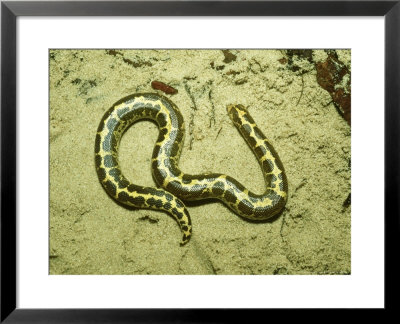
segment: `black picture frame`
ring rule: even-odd
[[[385,190],[385,310],[396,309],[396,298],[392,297],[399,282],[394,263],[399,255],[395,248],[399,245],[399,161],[400,149],[399,142],[400,64],[400,0],[394,1],[155,1],[129,1],[125,2],[99,1],[86,2],[40,1],[5,1],[1,3],[1,318],[1,322],[10,323],[85,323],[178,322],[182,323],[201,322],[236,322],[243,314],[249,319],[264,315],[265,310],[213,310],[211,314],[203,310],[173,309],[175,310],[159,309],[16,309],[17,294],[16,289],[16,150],[16,40],[17,35],[16,22],[17,16],[384,16],[385,24]],[[373,157],[371,157],[371,175],[367,175],[373,183],[374,173]],[[190,294],[184,298],[190,298]]]

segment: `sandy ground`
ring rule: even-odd
[[[288,67],[285,51],[277,50],[157,50],[50,50],[50,274],[351,274],[351,207],[343,205],[350,192],[351,128],[334,108],[330,95],[317,84],[315,67],[306,60],[298,60],[299,71],[295,72]],[[226,110],[227,104],[238,103],[246,106],[260,128],[275,147],[284,165],[289,183],[289,199],[281,216],[269,222],[251,223],[240,218],[219,202],[188,204],[193,226],[193,237],[186,246],[180,247],[181,233],[177,224],[171,216],[162,212],[146,210],[129,210],[115,203],[103,189],[98,180],[94,164],[94,144],[97,127],[105,111],[115,102],[127,95],[139,92],[157,92],[150,87],[153,80],[159,80],[177,89],[177,95],[167,95],[181,109],[186,125],[186,136],[180,162],[180,170],[189,173],[215,172],[229,174],[251,190],[262,193],[264,184],[262,175],[256,159],[228,117]],[[151,154],[158,134],[157,126],[147,120],[132,126],[123,137],[120,148],[120,161],[124,174],[135,184],[155,186],[150,169]],[[350,69],[350,51],[337,51],[341,59]],[[314,60],[323,60],[326,56],[323,51],[314,51]]]

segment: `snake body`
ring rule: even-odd
[[[183,117],[175,104],[165,97],[157,94],[145,93],[131,95],[118,101],[105,113],[98,127],[95,143],[95,162],[97,174],[102,185],[108,194],[119,202],[132,207],[161,210],[171,214],[179,223],[183,236],[181,244],[185,244],[190,238],[192,231],[190,216],[184,204],[180,199],[190,201],[211,198],[215,198],[220,200],[235,213],[244,218],[255,220],[264,220],[272,217],[280,212],[285,205],[287,199],[288,185],[283,166],[275,150],[257,126],[247,110],[241,105],[227,105],[228,114],[256,156],[262,169],[266,186],[264,194],[255,194],[247,189],[235,179],[227,175],[214,173],[208,174],[192,175],[183,173],[178,166],[185,133]],[[118,160],[118,149],[121,138],[126,129],[135,122],[143,119],[149,119],[155,121],[159,128],[159,135],[153,151],[152,160],[152,173],[153,177],[160,188],[146,187],[133,184],[122,174]]]

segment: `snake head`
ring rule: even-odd
[[[229,104],[231,105],[227,105],[227,110],[228,114],[232,121],[234,121],[240,119],[241,116],[248,113],[246,108],[243,105],[239,104]]]

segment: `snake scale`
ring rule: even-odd
[[[247,189],[235,179],[227,175],[214,173],[195,175],[185,174],[178,167],[179,159],[184,139],[185,130],[183,117],[175,104],[165,97],[157,94],[149,93],[131,95],[118,101],[105,113],[98,127],[95,143],[95,165],[99,180],[108,194],[120,203],[131,207],[162,210],[172,215],[178,222],[183,235],[181,245],[187,243],[191,236],[192,228],[189,213],[181,199],[189,201],[211,198],[219,199],[236,214],[244,218],[254,220],[265,220],[278,214],[284,207],[287,199],[288,189],[288,184],[282,163],[275,150],[257,126],[247,110],[241,105],[228,105],[227,109],[229,116],[256,156],[262,169],[266,186],[263,194],[255,194]],[[159,187],[146,187],[133,184],[122,174],[118,160],[118,150],[121,137],[128,127],[137,121],[144,119],[149,119],[155,121],[159,128],[159,135],[153,151],[151,168],[153,177]]]

